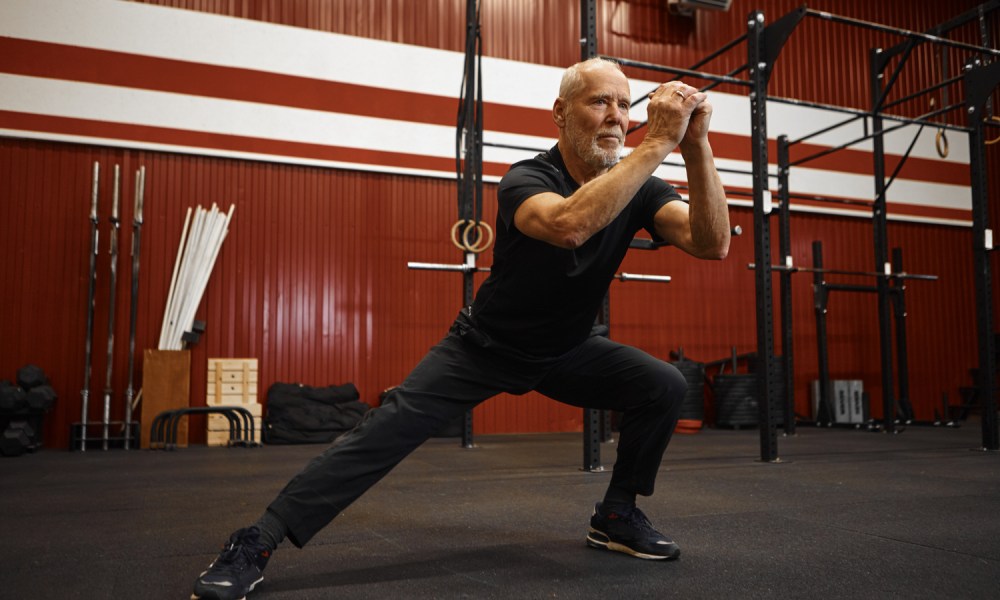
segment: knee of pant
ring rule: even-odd
[[[663,412],[679,412],[688,388],[688,384],[682,373],[675,366],[663,362],[662,368],[656,372],[656,387],[653,398]]]

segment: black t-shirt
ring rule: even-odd
[[[478,291],[472,307],[472,319],[477,327],[492,338],[529,355],[544,357],[562,355],[588,337],[609,285],[637,232],[643,228],[655,237],[654,215],[665,204],[680,197],[672,186],[658,178],[650,177],[619,215],[608,225],[575,250],[563,249],[525,235],[514,224],[514,213],[526,198],[548,191],[568,198],[579,186],[567,171],[557,146],[533,158],[514,164],[500,182],[498,193],[499,202],[493,263],[490,275]]]

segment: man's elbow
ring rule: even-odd
[[[711,260],[717,260],[721,261],[727,257],[729,249],[727,244],[726,246],[718,248],[708,257]]]
[[[576,228],[550,227],[532,237],[539,239],[559,248],[567,250],[575,250],[582,246],[590,237],[586,231]]]
[[[707,246],[702,247],[697,253],[697,257],[706,260],[724,260],[728,255],[730,243],[728,238],[723,241]]]
[[[548,224],[549,242],[558,247],[569,250],[575,250],[582,246],[593,234],[589,229],[586,224],[577,219],[566,217],[554,220]]]
[[[574,232],[572,233],[568,233],[562,236],[557,244],[561,248],[569,250],[575,250],[581,247],[590,238],[581,232]]]

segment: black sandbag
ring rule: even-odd
[[[264,432],[266,444],[277,444],[329,443],[342,433],[355,427],[370,406],[359,400],[360,394],[352,383],[322,387],[314,387],[301,384],[275,383],[268,390],[266,415],[264,419]]]

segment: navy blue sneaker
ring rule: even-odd
[[[259,583],[263,580],[263,571],[270,557],[271,550],[259,541],[260,532],[255,526],[235,531],[220,554],[196,580],[191,600],[244,600],[246,596]]]
[[[650,560],[672,560],[680,557],[680,548],[676,543],[654,529],[647,517],[636,506],[619,512],[603,512],[601,503],[597,503],[591,520],[587,543],[590,547],[622,552],[638,558]]]

